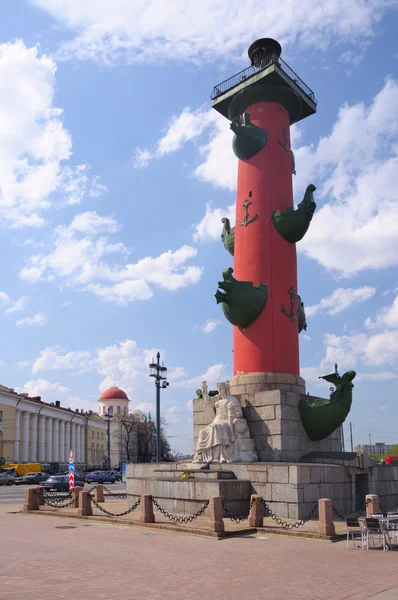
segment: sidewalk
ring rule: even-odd
[[[134,599],[161,600],[242,600],[247,597],[268,600],[390,600],[398,598],[398,592],[392,590],[398,586],[397,553],[376,550],[364,551],[354,547],[346,550],[345,542],[332,543],[318,540],[259,534],[216,541],[210,538],[183,535],[137,527],[70,518],[46,517],[31,513],[8,514],[17,508],[4,505],[0,508],[0,555],[3,559],[0,574],[0,600],[19,600],[28,596],[42,600],[68,600],[72,597],[78,600],[130,600]],[[390,595],[376,596],[388,590]]]

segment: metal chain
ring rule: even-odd
[[[337,517],[342,520],[345,521],[346,517],[339,512],[338,509],[337,510],[333,504],[332,507],[334,514],[336,514]]]
[[[109,511],[104,508],[97,502],[96,501],[92,495],[90,493],[90,499],[93,504],[100,510],[109,516],[114,517],[121,517],[126,515],[132,512],[133,511],[140,505],[141,501],[141,497],[139,497],[136,503],[128,509],[126,511],[119,513],[113,513]]]
[[[288,523],[275,515],[269,506],[263,498],[262,502],[265,510],[272,519],[279,525],[283,528],[290,529],[298,528],[301,526],[305,525],[306,522],[310,520],[310,519],[316,511],[318,507],[318,503],[316,502],[308,514],[304,519],[299,520],[294,523]]]
[[[134,496],[133,494],[121,493],[115,493],[113,492],[109,489],[104,486],[103,487],[104,491],[105,491],[111,496],[116,497],[120,499],[126,499],[130,496]],[[96,486],[89,491],[93,491],[97,486]]]
[[[223,500],[222,501],[222,505],[225,513],[227,517],[228,518],[232,521],[236,523],[238,523],[242,522],[247,519],[248,519],[250,512],[251,509],[255,501],[254,499],[250,502],[249,506],[249,510],[247,514],[242,516],[236,517],[232,515],[232,514],[227,508]]]
[[[205,510],[209,504],[209,500],[205,501],[204,505],[194,514],[185,517],[173,515],[160,506],[156,500],[152,498],[153,505],[167,518],[175,523],[186,523],[191,522],[203,514]]]
[[[365,503],[361,506],[359,510],[354,513],[354,516],[360,517],[364,513],[366,513],[366,509],[371,500],[372,499],[368,498]],[[336,509],[334,505],[332,507],[334,512],[338,518],[344,521],[345,521],[347,517],[346,517]],[[352,512],[351,514],[348,516],[352,516]]]
[[[44,504],[52,507],[59,508],[64,508],[70,506],[74,503],[74,499],[71,493],[68,492],[66,496],[63,496],[43,493]]]

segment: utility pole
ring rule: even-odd
[[[350,434],[351,448],[351,452],[355,451],[354,450],[353,441],[352,424],[350,421]]]

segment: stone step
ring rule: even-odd
[[[236,479],[234,472],[232,471],[216,469],[209,470],[193,469],[188,469],[195,479],[204,479],[227,480]],[[181,479],[181,475],[180,475],[182,471],[173,469],[155,469],[153,473],[157,475],[156,476],[168,478]]]

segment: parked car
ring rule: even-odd
[[[86,477],[86,482],[89,483],[100,483],[98,484],[107,483],[115,483],[116,479],[114,475],[113,476],[110,472],[100,471],[94,471],[92,472],[87,474]]]
[[[116,470],[112,470],[107,472],[109,473],[115,477],[116,481],[121,481],[122,477],[120,472]]]
[[[47,491],[69,491],[69,477],[64,475],[52,475],[45,481],[40,482],[39,485],[43,487]]]
[[[7,473],[0,473],[0,485],[6,485],[10,486],[14,484],[15,482],[15,477],[12,476]]]
[[[79,471],[75,471],[74,473],[74,477],[75,485],[84,486],[85,480],[86,482],[86,474]],[[57,474],[63,476],[68,476],[69,478],[69,473],[70,472],[67,471]]]
[[[24,475],[15,479],[15,484],[17,485],[26,484],[31,485],[33,484],[38,485],[41,481],[45,481],[51,476],[47,473],[37,472],[32,472]]]

